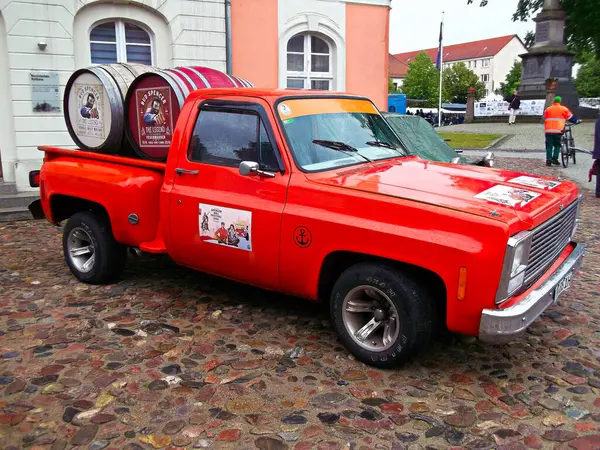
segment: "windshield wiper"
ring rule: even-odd
[[[394,150],[399,151],[397,147],[393,146],[393,145],[386,142],[380,141],[369,141],[365,143],[370,146],[381,147],[383,147]]]
[[[313,140],[312,142],[317,145],[323,146],[334,150],[346,153],[355,153],[362,158],[368,162],[373,162],[369,158],[359,153],[358,149],[348,144],[339,141],[323,140]]]

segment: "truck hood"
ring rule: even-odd
[[[506,170],[428,161],[414,156],[375,162],[358,166],[314,174],[307,174],[308,179],[316,183],[420,202],[456,210],[500,221],[512,225],[519,221],[524,222],[526,228],[534,227],[556,214],[565,206],[577,199],[578,191],[576,184],[571,182]]]

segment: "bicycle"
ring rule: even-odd
[[[567,168],[569,164],[569,159],[571,156],[573,160],[573,164],[576,164],[576,154],[577,150],[575,146],[574,138],[572,132],[572,127],[580,123],[580,122],[574,124],[566,124],[565,129],[562,135],[561,142],[561,158],[563,167]]]

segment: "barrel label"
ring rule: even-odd
[[[103,117],[103,109],[104,89],[102,85],[79,84],[75,84],[75,91],[77,95],[79,110],[77,117],[77,135],[103,139],[105,138],[104,122]]]
[[[139,134],[139,147],[169,147],[171,143],[172,133],[171,87],[151,88],[136,89],[137,118]]]

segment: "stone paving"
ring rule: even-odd
[[[501,150],[533,150],[544,151],[545,147],[544,133],[542,124],[518,123],[510,127],[507,123],[476,123],[474,124],[465,124],[443,127],[440,131],[449,132],[485,133],[509,135],[509,137],[493,148],[494,151]],[[575,140],[576,146],[585,149],[592,150],[594,139],[594,122],[587,121],[573,127],[573,135]]]
[[[468,337],[451,337],[400,369],[387,371],[373,369],[353,360],[340,345],[330,327],[325,312],[315,305],[222,280],[177,267],[166,258],[145,256],[130,263],[120,284],[96,287],[80,284],[70,275],[61,256],[61,231],[39,220],[0,225],[0,447],[4,449],[149,449],[169,448],[337,450],[346,449],[600,449],[600,273],[599,201],[586,191],[578,237],[588,248],[584,267],[560,302],[537,321],[523,338],[506,346],[488,346]],[[530,159],[501,159],[499,165],[539,173],[555,173]]]

